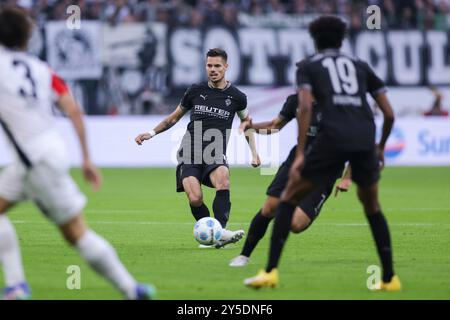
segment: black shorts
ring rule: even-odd
[[[182,182],[184,178],[192,176],[197,178],[198,181],[202,184],[209,187],[214,188],[210,179],[210,173],[220,166],[226,166],[228,169],[229,167],[227,163],[213,164],[184,164],[182,163],[177,166],[176,171],[176,192],[184,192],[184,188]]]
[[[347,160],[351,166],[352,174],[352,180],[359,186],[364,187],[369,186],[378,181],[380,177],[380,168],[377,157],[375,144],[371,149],[364,151],[353,151],[341,150],[331,146],[326,141],[317,141],[305,154],[305,164],[301,172],[302,177],[312,181],[318,185],[328,185],[335,180],[336,176],[340,175]]]
[[[332,192],[334,186],[335,180],[340,176],[336,176],[334,180],[327,185],[329,186],[318,186],[312,191],[302,200],[298,206],[311,220],[311,222],[315,220],[319,214],[322,207],[324,203],[328,198]],[[295,149],[293,149],[286,160],[280,167],[275,177],[269,186],[266,193],[268,195],[279,199],[283,190],[286,186],[288,181],[288,176],[290,167],[295,158]],[[342,169],[340,173],[342,175]]]
[[[288,180],[288,176],[290,167],[295,158],[295,148],[293,148],[289,154],[286,160],[282,163],[277,172],[274,178],[268,188],[266,194],[273,197],[280,198],[281,194],[283,190],[287,184]]]

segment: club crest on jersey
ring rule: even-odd
[[[201,98],[203,98],[203,100],[206,100],[207,95],[200,95]]]
[[[231,101],[228,97],[225,101],[226,106],[230,106],[231,105]]]

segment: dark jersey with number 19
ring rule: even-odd
[[[375,143],[375,125],[372,112],[366,98],[367,93],[374,95],[382,91],[386,90],[383,81],[378,78],[366,62],[348,56],[336,50],[325,50],[304,60],[297,64],[297,84],[299,88],[305,87],[311,89],[317,103],[318,111],[322,114],[320,134],[321,138],[325,139],[333,146],[340,150],[347,151],[367,150],[372,148]]]
[[[336,50],[326,50],[298,63],[297,80],[299,88],[309,88],[314,96],[317,103],[316,107],[322,115],[319,132],[311,149],[305,151],[305,164],[302,170],[302,176],[318,184],[327,184],[341,171],[345,162],[349,161],[352,168],[352,179],[360,186],[367,186],[371,185],[379,180],[379,167],[375,145],[375,125],[372,112],[367,102],[366,95],[369,91],[374,97],[377,93],[386,90],[384,84],[365,62],[354,59]]]

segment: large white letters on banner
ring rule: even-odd
[[[399,84],[408,85],[419,84],[421,77],[420,48],[422,44],[422,34],[418,31],[410,31],[406,32],[400,31],[393,31],[388,34],[388,41],[392,49],[393,55],[392,61],[394,78]]]
[[[288,29],[283,29],[279,31],[279,41],[280,43],[279,48],[281,56],[286,56],[290,58],[288,68],[286,69],[288,82],[290,84],[295,84],[295,71],[296,69],[295,64],[306,57],[314,53],[314,46],[307,31],[308,30]]]
[[[368,62],[372,67],[374,71],[382,80],[386,81],[388,73],[388,68],[386,56],[386,46],[385,46],[383,33],[371,31],[372,32],[363,32],[358,35],[356,39],[355,46],[355,55],[359,58],[363,60]],[[376,57],[376,62],[371,58],[371,54],[374,54]]]
[[[450,83],[450,62],[449,64],[450,55],[446,57],[444,54],[448,51],[449,46],[448,41],[448,35],[443,32],[431,31],[427,33],[427,41],[429,45],[430,49],[430,55],[431,65],[428,71],[428,80],[432,83],[437,84],[441,84]]]
[[[274,29],[251,28],[249,29],[243,29],[239,30],[239,35],[241,46],[242,54],[251,58],[251,60],[248,72],[248,76],[249,82],[258,85],[269,84],[274,82],[274,71],[269,62],[269,56],[275,56],[277,52],[277,38]]]
[[[199,30],[189,29],[177,29],[172,35],[170,39],[170,48],[173,61],[172,70],[172,81],[174,86],[186,86],[200,81],[204,70],[200,68],[202,60],[203,54],[201,51],[201,35]]]
[[[183,88],[194,82],[200,81],[203,77],[203,56],[210,47],[221,47],[228,51],[230,68],[228,75],[229,79],[237,84],[252,85],[273,85],[278,86],[293,85],[295,77],[295,63],[315,52],[313,42],[306,29],[281,28],[239,28],[234,31],[218,27],[203,32],[193,29],[176,29],[169,36],[169,50],[173,59],[171,69],[173,86]],[[432,85],[450,85],[450,60],[448,56],[449,34],[443,31],[434,31],[424,32],[416,30],[408,31],[384,31],[362,31],[353,37],[344,39],[341,51],[366,61],[370,64],[379,77],[389,85],[404,85],[413,86],[422,85],[426,82]],[[429,52],[428,59],[422,53]],[[277,58],[280,63],[272,64]]]

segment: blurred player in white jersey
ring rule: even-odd
[[[128,299],[152,299],[156,291],[152,286],[137,283],[120,261],[113,247],[104,239],[88,228],[82,215],[82,211],[86,202],[85,196],[81,193],[69,174],[69,163],[63,139],[55,129],[51,109],[54,101],[73,123],[82,150],[83,160],[82,169],[85,178],[96,192],[101,184],[101,175],[90,159],[81,111],[64,82],[44,62],[23,52],[26,48],[31,30],[31,24],[26,15],[19,9],[5,7],[0,13],[0,123],[13,150],[14,160],[0,172],[0,261],[3,266],[6,288],[4,294],[4,299],[31,299],[31,292],[24,275],[18,239],[14,228],[5,213],[9,208],[24,200],[32,200],[46,216],[58,226],[64,237],[97,272],[108,280]]]

